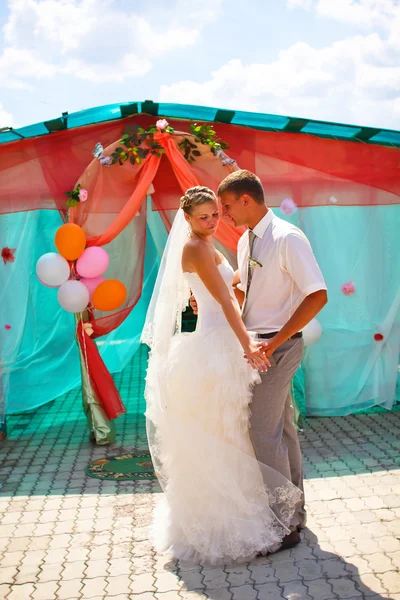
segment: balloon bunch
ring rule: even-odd
[[[58,300],[62,308],[69,312],[76,313],[84,311],[90,302],[95,309],[102,311],[113,311],[120,307],[125,301],[127,294],[125,286],[119,280],[107,280],[103,276],[109,264],[109,256],[103,248],[95,246],[86,247],[86,236],[82,228],[72,223],[68,223],[61,226],[56,232],[55,243],[58,253],[54,252],[48,253],[40,257],[36,266],[36,273],[41,283],[50,288],[58,288]]]

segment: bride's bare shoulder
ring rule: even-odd
[[[214,260],[215,250],[212,245],[202,240],[198,239],[189,239],[186,243],[183,249],[182,260],[182,264],[185,271],[187,267],[190,269],[196,266],[199,262],[210,261]]]

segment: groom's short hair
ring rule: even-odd
[[[261,204],[265,204],[264,191],[260,178],[253,173],[247,170],[238,170],[227,176],[220,184],[218,188],[218,193],[219,197],[222,193],[231,192],[239,196],[245,194],[246,194],[253,198],[256,203]]]

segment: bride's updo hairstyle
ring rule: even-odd
[[[193,207],[208,203],[217,203],[217,198],[215,194],[212,190],[207,187],[203,186],[197,186],[190,188],[186,191],[185,195],[181,197],[180,202],[180,206],[187,215],[190,215]]]

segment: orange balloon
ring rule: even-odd
[[[106,280],[98,285],[93,294],[92,303],[97,310],[106,311],[113,311],[120,307],[125,301],[127,294],[126,286],[118,280]]]
[[[80,257],[86,246],[86,236],[82,228],[75,224],[71,223],[68,223],[61,226],[57,231],[55,237],[55,244],[58,251],[65,259],[72,261]]]

